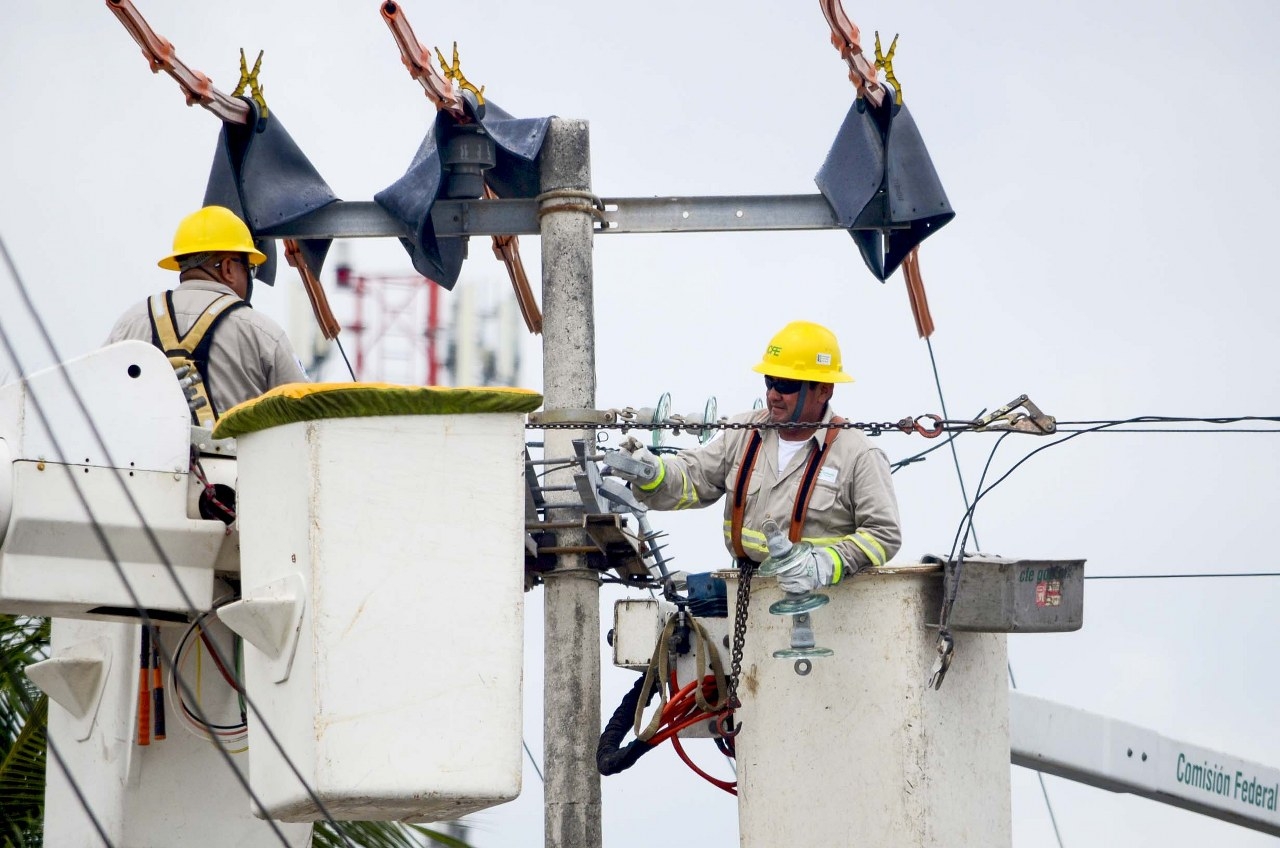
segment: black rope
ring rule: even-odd
[[[78,480],[66,464],[66,456],[38,397],[28,384],[29,397],[43,428],[47,433],[59,463],[63,465],[81,506],[90,520],[94,535],[112,564],[144,626],[154,625],[117,557]],[[175,568],[143,514],[131,490],[117,471],[115,477],[151,546],[168,573],[188,609],[195,609],[196,605],[177,576]],[[0,236],[0,255],[44,344],[57,362],[63,361],[3,240]],[[245,701],[254,712],[266,734],[327,822],[337,831],[337,824],[284,748],[274,731],[248,695],[244,693]],[[81,395],[64,369],[60,374],[110,468],[115,466],[114,460]],[[225,748],[215,747],[250,799],[261,809],[265,807],[250,786],[247,777],[238,769]],[[0,321],[0,342],[26,383],[25,371],[2,321]],[[186,700],[194,702],[196,697],[180,674],[176,678]],[[267,818],[267,822],[282,844],[289,848],[290,843],[273,819]],[[227,665],[226,659],[211,644],[210,648]],[[340,833],[347,848],[356,848]],[[197,716],[206,724],[205,718],[197,705]],[[172,666],[172,655],[163,657]]]

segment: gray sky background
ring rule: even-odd
[[[924,244],[921,263],[937,326],[934,347],[951,417],[967,417],[1024,393],[1062,421],[1142,415],[1218,416],[1280,413],[1274,370],[1274,322],[1280,310],[1271,253],[1280,171],[1275,154],[1280,10],[1273,2],[903,3],[847,3],[864,35],[901,33],[895,70],[958,217]],[[854,95],[816,2],[651,2],[640,4],[490,2],[404,5],[421,41],[446,48],[457,39],[466,73],[494,101],[518,116],[557,114],[591,121],[594,190],[601,196],[807,193]],[[168,250],[175,222],[200,204],[219,123],[206,111],[186,108],[173,81],[149,73],[134,43],[101,2],[8,2],[0,16],[0,229],[64,357],[96,347],[125,306],[174,282],[154,261]],[[747,409],[763,389],[751,368],[771,334],[789,319],[820,320],[838,333],[854,383],[836,392],[837,411],[861,421],[940,411],[925,344],[916,337],[900,276],[881,286],[866,270],[845,233],[601,236],[595,250],[598,406],[648,405],[669,390],[682,413],[717,395],[722,413]],[[1087,557],[1089,574],[1273,570],[1279,435],[1087,435],[1035,457],[984,501],[976,521],[983,549],[1008,556]],[[1175,738],[1280,766],[1273,646],[1280,579],[1090,582],[1082,632],[1010,637],[1011,662],[1024,691],[1150,727]],[[374,1],[148,2],[138,7],[185,61],[231,91],[240,48],[267,50],[262,72],[268,103],[341,198],[364,201],[402,175],[433,113],[402,65]],[[606,845],[626,848],[672,837],[711,847],[736,845],[735,801],[696,778],[666,749],[604,783]],[[1272,840],[1192,813],[1047,778],[1065,846],[1262,845]],[[949,455],[941,451],[896,475],[904,526],[903,560],[948,549],[964,508]],[[541,784],[529,768],[521,800],[473,817],[478,846],[541,846]],[[717,512],[656,517],[686,571],[724,565]],[[1055,844],[1033,773],[1013,769],[1014,844],[1022,848]],[[541,592],[527,596],[526,738],[541,759]],[[0,280],[0,320],[19,341],[28,370],[55,361],[37,345],[8,279]],[[397,243],[354,243],[351,260],[363,272],[408,272],[409,262]],[[503,271],[483,242],[474,244],[460,286],[501,284]],[[997,437],[973,434],[957,441],[970,493]],[[992,464],[997,474],[1044,441],[1010,436]],[[878,442],[894,460],[928,447],[920,438],[889,433]],[[603,708],[610,713],[632,676],[605,667]],[[254,304],[283,317],[291,272]],[[529,340],[522,384],[540,387],[537,339]],[[538,239],[522,240],[531,278],[538,279]]]

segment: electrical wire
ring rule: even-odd
[[[140,600],[78,480],[66,463],[66,454],[39,397],[26,380],[26,371],[4,325],[0,320],[0,343],[22,376],[32,406],[49,439],[58,463],[63,467],[81,506],[89,518],[94,536],[106,554],[145,627],[154,626],[154,621]],[[188,609],[197,607],[176,575],[176,570],[144,516],[131,490],[118,472],[114,476],[129,506],[137,518],[150,545],[165,568]],[[4,239],[0,236],[0,255],[43,343],[56,361],[63,360],[12,259]],[[259,719],[264,731],[324,819],[337,830],[337,824],[284,748],[261,712],[246,698]],[[109,467],[116,467],[110,451],[86,406],[83,398],[66,372],[61,370],[61,377]],[[219,747],[220,754],[242,788],[259,809],[266,809],[245,776],[235,765],[226,751]],[[273,819],[267,818],[267,823],[282,844],[289,848],[290,843]],[[339,834],[348,848],[355,848],[346,837]],[[172,656],[162,656],[171,666]],[[179,685],[185,685],[179,677]]]
[[[240,722],[234,725],[217,725],[208,723],[196,717],[187,705],[180,690],[176,693],[175,703],[176,710],[186,730],[194,736],[223,745],[231,753],[241,753],[248,749],[246,744],[248,727],[243,702],[239,701],[243,690],[238,679],[229,679],[228,684],[236,692],[240,710]],[[174,660],[169,670],[172,689],[175,676],[183,674],[187,663],[187,654],[193,649],[197,652],[196,691],[197,703],[203,703],[200,687],[203,677],[199,662],[202,650],[202,641],[206,636],[204,629],[205,622],[214,615],[219,604],[215,604],[214,609],[201,613],[185,630],[174,652]],[[200,637],[193,640],[192,636],[198,633]]]
[[[545,778],[542,771],[534,757],[529,747],[522,736],[522,745],[528,757],[531,764],[538,776],[541,782],[545,783]]]
[[[350,377],[353,382],[357,381],[355,374],[341,341],[339,337],[335,336],[334,341],[336,344],[347,367]]]
[[[930,337],[926,336],[926,342],[933,375],[942,413],[943,419],[950,419],[948,412],[940,379],[936,360]],[[950,448],[963,502],[967,511],[969,509],[970,503],[956,448],[954,442],[954,438],[948,438],[946,443]],[[976,534],[975,530],[975,544],[978,544]]]
[[[1148,574],[1120,575],[1084,575],[1085,580],[1127,580],[1152,579],[1235,578],[1280,577],[1280,572],[1249,572],[1245,573],[1229,572],[1228,573]]]
[[[1184,423],[1227,424],[1256,421],[1261,422],[1280,423],[1280,416],[1263,416],[1253,415],[1208,417],[1144,415],[1125,419],[1107,419],[1064,421],[1057,421],[1059,427],[1066,426],[1092,427],[1096,425],[1111,425],[1137,423]]]
[[[1066,423],[1078,425],[1094,424],[1071,432],[1064,437],[1056,439],[1029,452],[1016,462],[988,487],[982,488],[981,481],[973,503],[961,521],[961,527],[972,520],[973,513],[979,501],[1007,479],[1016,470],[1034,456],[1046,450],[1077,438],[1083,435],[1122,428],[1129,424],[1167,421],[1176,423],[1197,422],[1216,424],[1246,421],[1280,421],[1280,416],[1242,416],[1215,418],[1200,418],[1157,416],[1138,416],[1130,418],[1093,422],[1079,421]],[[1005,431],[992,450],[987,463],[988,469],[996,451],[1006,436],[1010,435],[1011,431]],[[956,556],[960,533],[958,528],[957,540],[952,549],[952,559]],[[1187,431],[1192,432],[1208,432],[1204,431]]]
[[[737,784],[733,781],[725,781],[714,777],[696,765],[683,749],[678,737],[681,731],[707,721],[715,721],[727,714],[726,710],[705,713],[698,705],[697,698],[699,688],[706,700],[713,701],[717,696],[716,678],[711,675],[705,676],[701,682],[694,680],[680,687],[673,669],[666,683],[670,696],[659,715],[660,719],[659,729],[647,742],[652,748],[670,739],[680,758],[698,775],[713,785],[730,794],[737,795]],[[728,757],[728,752],[721,748],[721,752]]]
[[[1180,428],[1176,429],[1126,428],[1126,425],[1156,423],[1185,423],[1226,424],[1253,421],[1280,422],[1280,416],[1244,416],[1213,418],[1201,418],[1158,416],[1138,416],[1133,418],[1096,421],[1078,421],[1060,422],[1056,431],[1070,434],[1028,452],[989,486],[984,488],[984,483],[998,449],[1011,431],[1005,431],[990,452],[972,502],[966,509],[958,527],[949,558],[962,564],[967,540],[973,528],[973,516],[979,502],[1033,456],[1049,448],[1071,440],[1087,433],[1111,432],[1194,433],[1280,432],[1280,429],[1232,429]],[[1280,572],[1252,572],[1248,573],[1168,575],[1096,575],[1084,579],[1165,579],[1199,577],[1253,577],[1280,576]],[[1064,845],[1042,772],[1036,771],[1058,844]],[[1012,667],[1009,663],[1008,668],[1011,682],[1016,690]]]
[[[951,451],[965,506],[966,513],[969,517],[969,526],[973,533],[975,545],[981,548],[972,519],[973,506],[969,501],[957,452],[954,445],[954,440],[959,434],[959,430],[947,439],[946,444],[951,445]],[[1035,770],[1059,848],[1064,848],[1063,843],[1043,774],[1040,770]],[[949,418],[941,385],[936,361],[930,338],[926,337],[935,382],[944,418]],[[984,469],[975,494],[980,490],[994,455],[994,448]],[[1011,662],[1007,660],[1007,669],[1013,689],[1017,689]],[[984,409],[975,416],[975,420],[986,414]],[[1002,436],[995,447],[999,446]],[[911,458],[908,462],[915,460]]]
[[[967,431],[957,430],[951,433],[943,442],[932,446],[918,453],[892,463],[890,464],[891,473],[896,473],[897,470],[920,461],[929,454],[945,447],[955,440],[958,436]],[[966,507],[968,502],[966,498]]]

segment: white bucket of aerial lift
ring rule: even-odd
[[[58,753],[57,766],[48,768],[44,799],[44,845],[49,846],[120,846],[193,846],[197,848],[302,848],[310,843],[311,825],[267,823],[251,815],[241,779],[249,764],[244,753],[227,759],[215,744],[184,729],[176,690],[168,677],[168,663],[186,626],[165,624],[159,628],[165,665],[167,738],[154,737],[148,746],[137,745],[140,627],[133,623],[53,619],[49,660],[28,668],[28,673],[53,700],[48,713],[48,736]],[[182,675],[192,697],[187,703],[198,708],[212,723],[225,725],[239,722],[238,694],[225,683],[213,661],[200,664],[189,654]],[[234,655],[231,634],[218,623],[205,621],[204,632],[225,658]]]
[[[802,839],[806,844],[895,847],[1006,848],[1011,845],[1009,730],[1006,635],[1002,633],[955,633],[955,658],[940,690],[927,687],[938,633],[926,624],[935,620],[941,599],[941,571],[937,565],[905,565],[859,573],[823,590],[831,602],[809,613],[817,646],[833,649],[834,656],[812,658],[808,674],[798,675],[795,660],[775,658],[772,652],[789,647],[790,618],[769,614],[769,605],[784,597],[775,580],[757,576],[753,581],[739,692],[741,731],[735,739],[742,848],[775,848]],[[733,611],[738,587],[735,572],[718,572],[728,579],[729,609]]]
[[[454,818],[513,799],[521,789],[523,621],[523,415],[502,413],[328,419],[287,424],[239,436],[239,509],[242,545],[242,600],[224,608],[223,621],[246,637],[245,684],[263,721],[250,723],[250,782],[267,815],[285,821],[317,820],[324,814],[291,769],[295,766],[334,819],[435,821]],[[270,725],[283,750],[266,737],[262,727]]]
[[[0,388],[0,612],[83,618],[134,618],[136,606],[181,615],[210,606],[215,566],[235,568],[235,539],[222,522],[199,518],[189,474],[191,438],[190,412],[170,364],[159,350],[144,342],[128,341],[108,346]],[[233,468],[235,460],[217,459]],[[111,548],[104,549],[99,531]],[[151,533],[164,553],[156,550]]]

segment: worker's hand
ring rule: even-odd
[[[653,481],[657,476],[659,469],[659,461],[652,452],[634,437],[629,437],[620,443],[617,450],[605,452],[604,463],[611,468],[615,475],[627,480],[643,484]]]
[[[777,575],[779,584],[784,591],[790,594],[805,594],[822,587],[831,585],[834,572],[834,562],[829,552],[823,549],[813,549],[804,557]]]
[[[620,442],[617,449],[631,455],[640,450],[645,448],[645,445],[633,435],[629,435]]]

